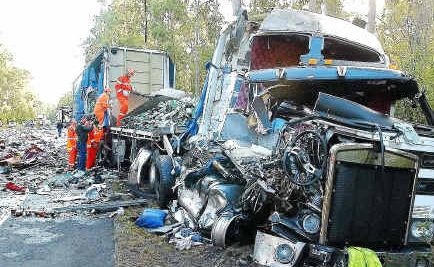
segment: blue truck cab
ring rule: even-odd
[[[188,143],[221,151],[238,171],[238,182],[223,173],[205,176],[194,187],[178,179],[178,206],[195,218],[196,226],[210,232],[214,244],[224,246],[236,230],[257,224],[262,226],[256,237],[254,258],[258,263],[270,266],[344,266],[332,259],[333,252],[353,246],[364,247],[375,251],[383,262],[387,262],[390,255],[405,257],[406,261],[396,260],[391,266],[431,266],[428,261],[434,226],[434,166],[430,160],[434,155],[433,114],[424,93],[420,90],[415,79],[396,69],[390,62],[377,38],[366,30],[340,19],[304,11],[275,9],[262,20],[249,20],[246,10],[240,9],[236,20],[223,29],[216,47],[193,119],[189,126]],[[413,101],[425,118],[425,125],[418,125],[394,118],[395,103],[406,99]],[[198,195],[207,195],[207,200],[188,200],[195,189]],[[196,210],[186,203],[202,203]],[[318,155],[312,158],[312,148]],[[257,220],[267,215],[269,220]],[[211,180],[217,183],[214,187],[209,184]],[[408,167],[408,173],[400,172]]]

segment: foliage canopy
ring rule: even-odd
[[[13,65],[13,57],[0,43],[0,121],[4,123],[6,122],[13,121],[22,122],[26,120],[33,119],[35,116],[35,109],[38,102],[35,96],[28,88],[28,83],[30,76],[28,72],[18,68]]]
[[[197,54],[200,73],[199,77],[203,79],[205,72],[203,67],[205,62],[210,60],[219,33],[223,22],[223,17],[219,11],[218,0],[114,0],[111,4],[103,7],[99,15],[95,17],[94,25],[84,45],[86,56],[88,62],[103,46],[124,46],[136,48],[142,48],[157,49],[167,51],[177,66],[177,88],[193,92],[195,84],[195,58]]]

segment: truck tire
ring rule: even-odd
[[[161,155],[156,158],[155,167],[156,165],[156,175],[154,183],[154,188],[157,199],[158,205],[159,203],[160,208],[166,208],[170,200],[172,200],[174,195],[172,188],[174,186],[175,180],[171,172],[173,168],[171,157],[167,155]]]

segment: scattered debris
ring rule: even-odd
[[[120,207],[141,206],[145,205],[149,202],[145,199],[135,199],[137,200],[123,201],[114,201],[109,203],[93,204],[85,204],[70,206],[55,208],[53,208],[53,212],[58,213],[73,212],[94,210],[97,212],[112,212],[118,210]]]
[[[169,243],[175,244],[176,249],[181,250],[189,250],[190,248],[194,246],[198,246],[203,244],[203,240],[202,236],[199,232],[195,232],[190,228],[183,228],[173,235],[173,236],[169,241]]]
[[[160,227],[164,225],[164,221],[167,215],[167,213],[168,212],[157,209],[153,209],[149,208],[144,210],[142,214],[137,218],[136,222],[135,222],[137,226],[141,227],[150,228],[155,228]]]
[[[166,100],[169,98],[164,97],[162,101],[153,103],[154,105],[146,103],[143,111],[140,113],[135,112],[123,119],[123,123],[122,128],[134,129],[148,131],[153,131],[157,128],[172,127],[176,126],[179,132],[183,130],[190,118],[193,107],[193,103],[192,98],[186,97],[179,100],[175,99]],[[155,99],[162,99],[158,95]]]
[[[106,185],[104,184],[93,184],[87,189],[83,197],[89,200],[96,200],[100,198],[100,192],[101,190],[106,188]]]
[[[10,214],[10,210],[6,208],[1,208],[0,211],[0,226],[9,218]]]
[[[43,210],[34,210],[28,209],[24,210],[19,210],[11,209],[11,215],[15,217],[26,216],[33,216],[43,218],[52,218],[56,215],[54,213],[49,211]]]
[[[119,207],[116,211],[111,213],[109,216],[111,218],[115,217],[116,216],[121,216],[125,214],[125,209],[123,207]]]
[[[12,182],[7,182],[5,186],[5,188],[10,190],[13,191],[20,192],[24,192],[26,191],[26,187],[22,186],[19,186],[15,184]]]

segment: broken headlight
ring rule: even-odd
[[[287,264],[291,262],[293,259],[295,255],[295,251],[292,248],[292,247],[287,244],[281,244],[277,246],[274,252],[274,256],[277,261],[283,264]]]
[[[409,241],[412,242],[428,242],[433,238],[434,230],[434,223],[432,220],[422,219],[413,219],[413,222],[411,223],[410,230]]]
[[[320,229],[320,225],[321,221],[320,217],[318,214],[311,212],[309,212],[300,217],[302,218],[300,220],[300,226],[301,224],[303,230],[307,233],[313,235],[318,233]]]

